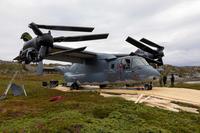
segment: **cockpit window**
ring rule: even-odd
[[[136,55],[133,59],[133,63],[132,61],[133,67],[136,66],[144,65],[148,65],[147,61],[143,58],[141,57],[136,57]]]

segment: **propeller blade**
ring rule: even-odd
[[[72,31],[87,32],[91,32],[95,29],[92,27],[82,27],[68,26],[63,26],[49,25],[44,25],[36,24],[38,28],[46,29],[53,30],[68,31]]]
[[[152,54],[158,54],[158,52],[150,48],[138,41],[130,37],[129,37],[125,40],[128,42],[142,50],[148,52]]]
[[[145,38],[142,38],[140,41],[153,47],[155,47],[159,49],[162,49],[163,51],[164,47],[157,44]]]
[[[37,25],[38,24],[32,23],[30,23],[29,26],[29,28],[31,28],[35,34],[39,36],[43,35],[43,34]]]
[[[163,61],[162,58],[158,58],[160,59],[156,60],[162,64],[159,65],[163,65]]]
[[[43,73],[43,61],[40,61],[40,63],[39,61],[36,69],[36,73],[39,75],[42,75]]]
[[[80,47],[82,48],[78,48],[69,50],[64,50],[52,53],[49,54],[49,56],[51,56],[65,53],[79,52],[86,50],[85,49],[87,48],[85,47]]]
[[[84,41],[93,40],[102,39],[106,39],[107,38],[109,34],[95,34],[93,35],[86,35],[78,36],[64,37],[57,37],[53,38],[54,40],[54,42],[71,42]]]

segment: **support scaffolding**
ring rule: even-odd
[[[0,96],[0,100],[4,100],[7,96],[10,89],[12,90],[14,96],[17,96],[22,95],[23,92],[25,96],[27,96],[26,89],[25,91],[24,85],[22,85],[20,86],[15,84],[14,81],[17,75],[19,75],[21,80],[22,78],[20,74],[19,71],[16,71],[12,77],[12,78],[9,83],[3,94],[3,95]]]

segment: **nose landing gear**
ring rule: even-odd
[[[153,86],[152,87],[152,83],[151,81],[148,85],[148,83],[144,84],[144,89],[147,90],[152,90]]]
[[[77,80],[73,82],[70,87],[71,90],[76,90],[80,89],[81,86],[79,81]]]

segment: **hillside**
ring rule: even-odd
[[[40,76],[26,75],[25,77],[16,77],[15,83],[24,84],[28,95],[27,97],[23,96],[15,97],[10,94],[6,100],[0,102],[0,132],[70,132],[84,132],[88,133],[99,132],[108,132],[112,133],[119,132],[127,133],[132,132],[137,133],[142,132],[183,132],[192,133],[200,131],[200,114],[195,114],[183,112],[179,113],[168,111],[139,104],[119,98],[107,98],[100,96],[98,92],[62,92],[41,87],[41,82],[53,79],[62,80],[62,76],[56,75],[48,75]],[[4,75],[0,77],[0,94],[5,89],[11,77]],[[49,100],[54,96],[62,96],[62,99],[58,101],[52,102]]]
[[[7,72],[4,71],[5,74],[1,74],[0,79],[0,94],[2,94],[7,86],[12,76],[12,72],[19,70],[23,72],[23,76],[18,75],[14,82],[20,85],[24,84],[28,95],[27,97],[23,96],[15,97],[9,92],[8,98],[4,101],[0,101],[0,132],[88,132],[124,132],[122,133],[131,132],[170,132],[190,132],[192,133],[200,131],[200,114],[195,114],[183,112],[179,113],[168,111],[139,104],[119,98],[107,98],[100,96],[98,92],[62,92],[41,87],[42,81],[56,80],[63,81],[63,75],[51,74],[46,74],[42,76],[38,76],[24,72],[22,68],[19,64],[1,64],[0,67],[2,71],[7,69]],[[62,96],[61,101],[52,102],[49,100],[54,96]]]
[[[181,77],[192,76],[196,74],[200,74],[200,66],[174,66],[166,64],[167,65],[162,66],[163,70],[164,68],[164,73],[167,74],[174,73],[180,76]],[[24,72],[22,65],[14,62],[8,61],[6,61],[0,60],[0,73],[12,73],[16,71],[17,70],[23,72]],[[49,67],[60,66],[58,65],[64,66],[60,64],[45,64],[45,67]],[[35,66],[35,64],[30,65],[33,66]]]
[[[18,71],[22,74],[35,74],[36,68],[36,64],[25,65],[27,66],[25,67],[24,65],[14,62],[8,61],[4,61],[0,60],[0,74],[13,74],[17,71]],[[56,64],[44,64],[44,71],[46,67],[47,68],[53,68],[55,66],[62,66],[64,65]]]
[[[170,73],[174,73],[180,76],[180,77],[191,76],[192,76],[198,73],[199,75],[200,73],[200,66],[176,66],[168,65],[164,65],[164,67],[163,67],[165,71],[165,73],[170,74]]]

